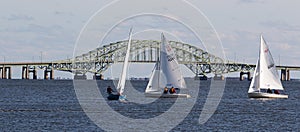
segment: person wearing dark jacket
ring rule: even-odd
[[[272,93],[271,89],[269,87],[267,90],[267,93]]]
[[[176,91],[174,87],[172,87],[169,91],[170,94],[172,94],[176,93]]]
[[[163,93],[166,94],[168,93],[168,89],[169,88],[165,87]]]

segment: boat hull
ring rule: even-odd
[[[119,95],[115,94],[108,94],[110,95],[106,98],[109,100],[119,100]]]
[[[248,93],[248,97],[251,98],[288,98],[288,95],[279,94],[267,93],[263,93],[259,92],[261,93],[255,92],[251,93]]]
[[[144,97],[159,98],[190,98],[191,96],[187,94],[175,94],[177,93],[173,94],[168,94],[170,93],[166,94],[156,92],[154,93],[147,93],[143,94],[146,96]]]

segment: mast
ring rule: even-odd
[[[263,37],[261,34],[260,41],[261,39],[259,51],[259,56],[258,65],[256,66],[263,67],[261,66],[263,59],[262,58],[263,52],[262,54],[263,48],[263,44],[264,42]],[[257,84],[259,91],[261,87],[260,83],[261,85],[262,79],[262,78],[260,74],[262,73],[262,68],[258,68],[259,71],[258,72],[259,75],[257,81],[258,79],[258,86]]]
[[[131,43],[132,31],[132,27],[130,30],[128,43],[127,48],[126,55],[124,60],[123,67],[120,79],[119,80],[117,88],[119,92],[120,96],[121,95],[123,94],[125,85],[127,72],[128,68],[128,64],[130,52]]]
[[[160,71],[161,73],[160,68],[160,61],[159,57],[157,58],[156,71],[158,71],[158,75],[157,80],[158,84],[157,82],[157,89],[159,89],[160,85]]]

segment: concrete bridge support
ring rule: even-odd
[[[29,67],[27,66],[23,66],[22,69],[22,79],[29,79]]]
[[[219,74],[215,74],[214,78],[212,79],[217,80],[225,80],[225,77],[223,75]]]
[[[284,81],[289,81],[290,79],[290,70],[286,68],[287,69],[281,69],[281,80]]]
[[[33,73],[33,78],[31,79],[37,79],[37,70],[34,68],[36,67],[32,68],[28,70],[30,75],[30,73]]]
[[[242,75],[245,75],[246,73],[248,81],[251,81],[251,73],[249,72],[240,72],[240,81],[243,81],[244,80],[244,76]]]
[[[35,67],[23,66],[22,69],[22,79],[30,79],[30,73],[32,73],[32,79],[37,79],[37,69],[36,71]]]
[[[196,75],[194,78],[194,80],[207,80],[209,78],[207,76],[202,74],[203,75]]]
[[[11,67],[5,67],[5,70],[7,74],[8,72],[7,77],[7,79],[11,79],[11,75],[12,73]]]
[[[88,77],[84,74],[86,73],[75,73],[74,78],[74,80],[86,80],[87,78]]]
[[[1,67],[0,69],[1,75],[1,79],[11,79],[11,75],[12,71],[11,72],[11,67]]]
[[[6,79],[6,74],[5,67],[0,67],[1,73],[1,79]]]
[[[3,67],[0,67],[0,76],[1,74],[0,79],[4,78],[2,77],[3,71]]]
[[[104,80],[104,78],[102,74],[99,74],[95,73],[93,77],[94,80]]]
[[[52,80],[54,79],[54,70],[51,68],[46,68],[44,71],[44,79],[47,80],[49,79]]]

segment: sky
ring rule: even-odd
[[[76,46],[76,42],[81,31],[95,13],[109,4],[112,0],[88,0],[84,1],[78,0],[69,1],[53,0],[40,1],[38,0],[28,0],[24,1],[16,0],[0,1],[0,44],[1,48],[0,57],[0,62],[4,62],[50,61],[61,60],[73,57],[74,49]],[[260,35],[262,34],[270,48],[276,64],[279,65],[300,66],[299,58],[300,54],[297,49],[300,49],[300,17],[296,17],[300,10],[300,1],[294,0],[285,1],[279,0],[228,0],[224,1],[210,0],[186,0],[199,9],[207,18],[219,36],[227,59],[238,62],[254,64],[258,57],[258,51],[260,40]],[[108,42],[121,40],[122,38],[126,39],[128,29],[118,34],[110,37]],[[177,5],[170,4],[170,6],[178,6],[178,12],[187,16],[193,16],[193,14]],[[162,22],[159,28],[173,29],[169,32],[176,34],[176,28]],[[122,14],[115,9],[115,11],[110,11],[111,15]],[[145,75],[136,73],[137,76],[147,76],[151,71],[150,69]],[[300,79],[300,76],[298,72],[292,72],[292,77],[298,75]],[[179,28],[178,29],[183,36],[186,31]],[[96,28],[97,32],[105,32],[100,28]],[[126,8],[126,0],[122,6]],[[64,73],[59,73],[55,75],[60,75],[64,76]],[[193,42],[185,37],[187,42]],[[149,21],[148,18],[139,18]],[[91,50],[96,46],[88,48]],[[145,5],[150,4],[145,1]],[[140,29],[136,27],[136,32]],[[19,75],[13,73],[15,77]],[[147,25],[151,27],[156,25]],[[127,3],[132,4],[132,1]],[[140,24],[141,28],[144,25]]]

